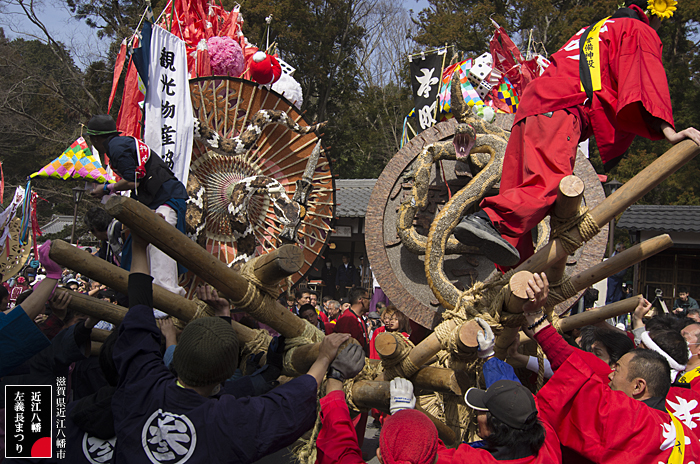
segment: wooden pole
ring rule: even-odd
[[[389,381],[372,381],[362,380],[354,383],[352,389],[352,396],[354,404],[362,409],[369,409],[374,408],[389,413],[390,391]],[[439,438],[449,445],[454,444],[456,437],[454,431],[448,427],[441,421],[420,408],[417,403],[416,409],[424,413],[435,425],[438,431]]]
[[[68,306],[75,311],[97,318],[115,325],[120,325],[126,313],[126,308],[83,294],[64,288],[57,288],[56,291],[57,294],[67,293],[71,295],[71,300]]]
[[[668,234],[664,234],[652,238],[638,244],[604,261],[585,270],[571,278],[571,282],[577,291],[582,290],[612,275],[630,267],[672,246],[673,242]]]
[[[90,355],[93,356],[99,356],[103,343],[101,342],[91,341],[91,351]]]
[[[50,258],[61,265],[94,279],[123,294],[128,294],[128,280],[129,272],[75,247],[72,246],[61,240],[56,240],[51,243]],[[153,295],[154,307],[186,322],[192,319],[197,311],[197,305],[195,301],[185,299],[157,285],[153,285]]]
[[[638,295],[601,307],[587,311],[568,317],[559,319],[559,330],[563,332],[569,331],[578,328],[597,323],[613,317],[632,312],[638,304],[639,298],[643,295]]]
[[[478,349],[478,344],[477,335],[479,331],[482,331],[481,327],[475,320],[471,320],[464,323],[459,329],[459,334],[456,345],[459,351],[463,354],[473,355],[476,356]]]
[[[91,337],[89,338],[93,341],[104,343],[107,338],[112,332],[110,331],[101,329],[93,328],[91,332]]]
[[[700,147],[690,140],[684,140],[673,147],[630,180],[590,212],[592,219],[598,226],[602,227],[627,208],[700,153]],[[548,244],[519,266],[517,270],[528,270],[532,272],[540,272],[545,270],[568,254],[563,247],[560,240],[556,239]],[[574,235],[578,235],[578,231],[574,231]]]
[[[586,311],[572,316],[564,317],[559,319],[558,330],[564,332],[594,324],[604,321],[610,318],[633,312],[636,307],[642,295],[637,295],[614,303]],[[532,341],[525,333],[520,333],[520,344],[531,343]]]
[[[472,386],[464,383],[464,379],[460,379],[457,374],[453,369],[427,366],[421,369],[413,376],[410,379],[417,389],[433,391],[444,393],[451,393],[459,396],[463,396],[468,388]]]
[[[578,213],[585,188],[583,181],[574,175],[570,175],[563,178],[560,183],[557,198],[554,205],[553,215],[563,220],[567,220],[577,215]],[[563,277],[566,266],[567,257],[564,257],[552,265],[549,269],[545,270],[549,282],[557,282]]]
[[[505,304],[507,312],[513,314],[522,313],[522,307],[528,299],[526,291],[528,287],[528,281],[533,278],[532,272],[522,271],[516,273],[510,278],[509,285],[510,292],[506,295]],[[502,360],[506,357],[508,348],[513,341],[520,329],[519,327],[504,327],[500,334],[497,335],[494,348],[495,356]]]
[[[251,284],[243,277],[176,229],[144,205],[130,198],[115,196],[108,201],[106,207],[107,211],[126,225],[135,233],[192,271],[227,297],[236,301],[244,300]],[[249,301],[247,306],[238,308],[254,315],[256,319],[268,325],[287,338],[292,338],[302,335],[305,326],[303,320],[278,303],[265,305],[265,311],[254,311],[263,306],[264,296],[258,294]],[[276,250],[282,257],[279,262],[289,270],[290,256],[303,250],[293,245],[286,245]],[[262,271],[269,266],[269,259],[256,266],[256,277],[280,276],[279,272]],[[276,283],[267,280],[266,284]],[[285,248],[290,250],[280,251]]]

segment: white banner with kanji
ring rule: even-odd
[[[158,154],[183,184],[187,185],[193,138],[193,112],[190,94],[185,42],[161,27],[154,26],[151,39],[148,84],[145,101],[145,125],[144,140],[148,146]]]

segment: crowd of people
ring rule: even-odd
[[[285,338],[275,336],[261,365],[262,354],[239,360],[240,346],[230,321],[241,315],[211,287],[198,288],[198,296],[215,310],[215,316],[197,319],[180,331],[170,318],[156,318],[153,310],[152,287],[146,243],[134,235],[128,295],[123,296],[57,265],[48,256],[50,241],[39,249],[39,283],[19,294],[14,306],[2,313],[2,385],[52,385],[56,390],[62,377],[69,386],[65,458],[72,462],[172,462],[172,458],[188,456],[196,462],[251,462],[293,443],[315,425],[319,388],[322,427],[316,442],[318,463],[359,463],[365,460],[360,450],[369,413],[352,416],[345,401],[342,382],[355,376],[367,361],[380,358],[374,345],[379,334],[392,332],[409,340],[411,321],[395,306],[382,307],[370,314],[370,293],[362,287],[350,288],[346,304],[301,288],[286,302],[289,310],[326,333],[319,356],[307,374],[280,384]],[[700,414],[700,323],[682,314],[658,314],[650,318],[651,304],[642,297],[632,315],[630,333],[605,322],[560,335],[542,316],[549,286],[545,274],[533,276],[524,310],[527,323],[524,329],[545,353],[545,386],[533,395],[529,370],[538,371],[538,360],[514,338],[505,361],[494,357],[495,334],[484,320],[479,319],[478,358],[483,370],[484,388],[470,388],[463,401],[476,413],[480,440],[448,448],[439,440],[434,423],[416,408],[412,382],[398,377],[390,382],[391,400],[386,411],[370,411],[380,435],[377,455],[382,462],[658,462],[690,462],[668,460],[675,453],[700,457],[700,443],[694,433]],[[90,334],[100,320],[71,311],[68,293],[53,294],[56,286],[115,302],[126,296],[130,310],[97,352],[91,354]],[[338,353],[339,347],[351,338],[357,341]],[[2,286],[4,304],[9,305],[9,291]],[[4,397],[4,408],[13,404]]]
[[[358,464],[367,461],[360,450],[369,412],[350,413],[343,385],[378,358],[377,337],[387,333],[417,343],[426,335],[384,297],[365,260],[357,270],[346,255],[339,269],[328,265],[321,272],[327,296],[303,287],[281,295],[279,302],[325,335],[309,371],[294,378],[281,376],[287,351],[284,337],[240,312],[208,285],[197,288],[197,296],[214,310],[214,316],[193,319],[184,327],[153,308],[153,282],[179,294],[178,263],[123,227],[99,207],[85,215],[89,230],[104,242],[98,255],[130,271],[126,296],[61,267],[49,257],[50,241],[41,246],[31,269],[0,288],[0,378],[3,386],[52,386],[53,398],[49,445],[53,460],[80,463],[250,463],[290,445],[313,429],[317,464]],[[652,303],[640,297],[628,329],[604,322],[561,334],[550,324],[545,309],[550,285],[545,274],[534,274],[526,289],[528,300],[522,307],[527,344],[514,337],[504,360],[495,356],[496,335],[487,320],[476,317],[478,350],[469,364],[483,373],[462,398],[479,431],[450,447],[444,445],[433,420],[422,412],[411,379],[389,378],[389,402],[382,410],[372,411],[375,426],[381,428],[376,456],[381,463],[628,463],[700,463],[700,316],[687,288],[679,288],[676,312],[651,314]],[[677,143],[687,137],[700,145],[700,133],[692,128],[675,132],[668,90],[661,62],[660,19],[645,12],[646,2],[627,0],[627,7],[573,37],[552,59],[552,65],[524,92],[505,158],[499,195],[485,199],[480,212],[466,216],[454,231],[459,241],[476,246],[504,271],[532,255],[531,229],[551,210],[559,180],[571,171],[577,144],[595,134],[604,163],[615,164],[635,135]],[[95,198],[125,190],[182,232],[186,189],[142,141],[120,136],[112,117],[101,115],[90,119],[86,132],[122,180],[93,189]],[[1,416],[5,462],[21,462],[33,444],[24,442],[24,418],[38,434],[42,428],[18,398],[3,397]],[[55,290],[59,286],[129,308],[118,328],[71,309],[72,293]],[[244,359],[232,320],[270,332],[272,342]],[[112,331],[94,354],[91,338],[99,327]],[[651,13],[666,2],[650,2]],[[542,388],[535,388],[537,374],[541,374]],[[65,399],[65,412],[57,400]]]

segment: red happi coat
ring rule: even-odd
[[[545,420],[541,420],[546,432],[545,442],[536,456],[528,456],[523,458],[510,460],[498,460],[491,455],[487,450],[483,449],[472,448],[469,444],[461,444],[457,449],[449,449],[443,446],[439,447],[438,452],[439,459],[437,464],[495,464],[499,463],[518,464],[551,464],[562,463],[562,455],[559,441],[555,432]],[[537,402],[538,409],[540,409],[539,402]]]
[[[642,118],[643,110],[673,125],[673,119],[668,85],[661,58],[662,44],[656,31],[640,20],[629,18],[608,19],[600,31],[600,56],[602,89],[594,92],[592,102],[586,102],[586,93],[581,90],[579,74],[579,40],[585,29],[581,30],[567,42],[565,46],[551,56],[551,64],[542,75],[528,84],[520,101],[515,120],[515,124],[527,117],[563,109],[578,107],[587,118],[604,163],[624,154],[636,134],[654,140],[664,138],[661,133],[648,127]]]
[[[328,394],[320,400],[322,427],[316,441],[317,449],[317,459],[316,464],[365,464],[344,396],[343,391],[335,391]],[[447,449],[442,441],[438,441],[438,464],[456,463],[473,464],[487,463],[536,464],[552,464],[561,463],[561,453],[557,437],[553,430],[545,423],[547,438],[537,457],[531,456],[515,460],[498,461],[485,450],[473,448],[467,444],[462,444],[456,449]]]
[[[685,383],[690,384],[690,388],[696,392],[700,393],[700,366],[688,372],[684,373],[678,380],[679,383]]]
[[[599,463],[642,464],[667,463],[673,447],[678,437],[669,414],[652,408],[641,402],[628,397],[622,392],[610,390],[607,379],[608,365],[592,354],[575,350],[538,394],[538,406],[541,417],[554,428],[562,444],[590,461]],[[695,417],[696,400],[687,401],[693,391],[673,388],[667,398],[667,407],[670,401],[675,404],[669,408],[681,422],[685,438],[685,448],[684,463],[696,462],[700,457],[700,443],[694,432],[696,425]]]

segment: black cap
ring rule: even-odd
[[[93,116],[90,120],[87,125],[87,134],[93,136],[108,135],[113,134],[117,134],[120,132],[117,129],[116,124],[113,118],[109,115],[105,114],[106,115],[99,115]]]
[[[526,424],[531,423],[531,417],[538,413],[532,393],[518,382],[507,380],[499,380],[491,385],[486,391],[475,388],[470,388],[465,395],[465,401],[468,406],[477,410],[489,412],[500,421],[513,428],[521,430],[526,428]]]

